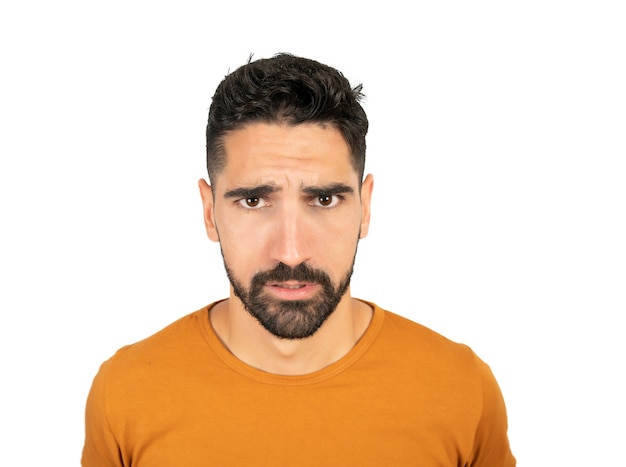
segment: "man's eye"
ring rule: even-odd
[[[262,207],[266,204],[263,198],[255,197],[246,197],[248,198],[243,198],[238,201],[238,202],[242,207],[250,209],[258,208]]]
[[[329,206],[331,205],[333,201],[333,197],[329,195],[322,195],[324,196],[319,196],[318,199],[319,203],[323,206]]]
[[[333,207],[341,201],[342,197],[338,195],[318,195],[314,200],[314,205],[325,207]]]

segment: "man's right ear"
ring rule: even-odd
[[[207,234],[210,240],[215,242],[219,242],[219,236],[215,222],[214,209],[214,201],[212,189],[204,179],[200,179],[198,183],[203,206],[204,221]]]

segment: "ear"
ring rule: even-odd
[[[370,221],[371,209],[371,201],[374,181],[372,174],[368,174],[362,184],[361,189],[361,224],[360,237],[361,239],[366,237],[368,233]]]
[[[215,221],[213,192],[211,188],[203,178],[198,183],[203,206],[204,220],[206,231],[209,239],[215,242],[219,242],[219,236]]]

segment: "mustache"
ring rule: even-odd
[[[251,289],[259,288],[270,282],[296,281],[301,282],[317,283],[325,287],[332,287],[332,283],[330,277],[323,270],[312,268],[306,264],[302,263],[294,267],[287,266],[283,263],[278,263],[277,266],[270,270],[260,272],[254,275],[251,282]]]

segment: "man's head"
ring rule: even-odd
[[[232,73],[220,84],[211,107],[207,132],[208,161],[211,185],[200,182],[208,237],[220,244],[233,295],[253,317],[275,336],[292,339],[305,338],[314,334],[347,295],[358,241],[368,233],[370,200],[373,183],[371,176],[362,181],[367,120],[359,103],[360,89],[352,91],[346,79],[335,70],[313,61],[280,54],[276,58],[250,63]]]
[[[361,182],[364,172],[368,119],[359,102],[363,97],[361,84],[353,88],[345,77],[336,69],[312,60],[287,54],[277,54],[273,58],[250,61],[227,76],[219,85],[212,99],[206,131],[207,167],[211,185],[215,188],[216,176],[225,166],[224,138],[228,133],[250,123],[281,123],[292,125],[307,123],[327,123],[339,130],[350,150],[353,165]]]

